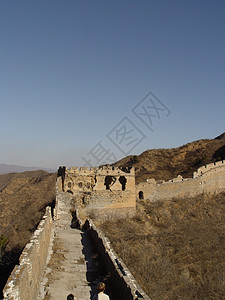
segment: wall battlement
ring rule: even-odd
[[[202,175],[210,170],[215,169],[220,168],[225,166],[225,161],[223,160],[221,161],[220,161],[208,164],[199,168],[198,168],[196,172],[194,172],[193,177],[194,178]]]
[[[107,166],[103,166],[101,167],[91,167],[93,168],[85,167],[71,167],[69,168],[65,167],[65,170],[66,174],[81,175],[96,175],[103,176],[108,174],[116,176],[119,175],[124,175],[128,176],[131,175],[131,176],[135,174],[135,169],[134,167],[130,168],[123,168]]]
[[[122,168],[107,166],[93,168],[83,167],[80,168],[76,167],[66,168],[68,167],[60,167],[58,171],[58,185],[62,191],[73,193],[77,205],[87,213],[93,213],[104,219],[114,217],[118,218],[123,217],[133,216],[136,211],[135,175],[135,168]],[[59,182],[61,177],[61,183]]]
[[[225,161],[219,161],[217,162],[205,165],[197,169],[197,171],[193,173],[193,177],[189,178],[184,178],[180,175],[179,175],[175,178],[171,179],[167,181],[163,180],[159,180],[158,183],[160,185],[165,184],[169,184],[178,182],[182,182],[192,180],[193,178],[202,177],[202,179],[205,174],[206,173],[210,171],[211,173],[213,172],[217,172],[221,171],[223,172],[225,165]],[[156,184],[156,180],[153,178],[149,178],[151,179],[147,179],[146,182]]]
[[[141,182],[135,188],[135,169],[114,168],[110,166],[105,166],[98,168],[79,168],[77,167],[65,168],[64,185],[64,191],[69,191],[75,194],[81,192],[85,193],[82,199],[81,207],[82,205],[92,210],[101,209],[101,214],[106,211],[115,217],[119,215],[119,209],[136,208],[136,198],[144,198],[154,201],[166,199],[171,199],[175,197],[194,197],[199,194],[204,193],[210,193],[219,192],[225,190],[225,183],[223,179],[225,174],[225,161],[219,161],[214,163],[208,164],[197,169],[192,178],[184,178],[180,175],[168,181],[163,180],[156,183],[155,179],[151,178],[146,180],[146,182]],[[131,217],[132,213],[127,214]]]
[[[148,199],[152,201],[163,200],[168,200],[173,198],[194,197],[199,194],[206,193],[210,194],[225,191],[225,165],[224,161],[214,163],[210,164],[201,167],[194,173],[192,178],[184,178],[180,175],[173,179],[168,181],[161,181],[158,183],[152,178],[138,184],[136,187],[137,198],[141,198]]]
[[[69,169],[65,168],[60,169],[57,181],[57,193],[68,188],[71,193],[73,191],[78,200],[82,199],[81,204],[88,209],[95,209],[98,216],[110,213],[111,216],[116,217],[122,212],[124,216],[132,216],[135,212],[136,207],[135,184],[135,175],[134,168],[130,169],[123,169],[104,166],[101,168],[79,168],[73,167]],[[42,277],[44,268],[46,264],[53,226],[53,222],[51,214],[51,208],[48,207],[44,216],[33,235],[30,241],[23,250],[19,260],[19,265],[16,266],[11,274],[3,291],[4,299],[17,300],[32,300],[37,299],[37,295]],[[168,200],[175,198],[194,197],[199,194],[206,193],[214,193],[225,191],[225,165],[224,160],[201,167],[193,174],[193,178],[183,178],[179,175],[175,178],[166,182],[164,181],[158,183],[152,178],[140,183],[136,187],[137,197],[151,201]],[[123,263],[116,255],[110,245],[110,243],[91,221],[87,221],[86,226],[109,269],[115,272],[115,288],[119,286],[124,293],[124,299],[138,299],[137,294],[143,299],[149,299],[147,295],[143,292],[136,282],[132,275]],[[56,196],[56,204],[55,213],[57,217],[59,200]],[[123,271],[121,274],[121,265]]]

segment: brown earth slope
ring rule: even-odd
[[[5,251],[0,253],[0,299],[2,289],[6,280],[15,264],[23,248],[29,240],[32,233],[36,228],[42,216],[47,205],[54,205],[55,195],[55,186],[56,174],[48,174],[46,171],[31,171],[33,172],[15,173],[0,175],[0,236],[7,240],[7,245]],[[225,133],[215,139],[211,140],[201,140],[173,149],[158,149],[148,150],[138,156],[129,156],[114,164],[117,166],[135,166],[136,170],[136,179],[137,183],[151,177],[168,180],[180,174],[186,177],[190,177],[195,170],[202,165],[216,160],[225,159]],[[127,231],[133,234],[137,228],[141,228],[151,216],[146,213],[144,220],[140,220],[135,223],[131,219],[128,223],[132,225]],[[157,206],[149,208],[150,212],[157,214]],[[216,227],[212,227],[216,232],[220,230]],[[186,226],[189,226],[188,218],[184,217],[187,219]],[[158,231],[160,237],[160,224],[157,233]],[[168,219],[165,223],[170,222]],[[143,206],[143,210],[147,209]],[[154,227],[150,229],[154,231]],[[139,234],[137,232],[134,237]],[[172,234],[169,231],[168,235]],[[0,244],[2,243],[0,238]]]
[[[152,299],[172,299],[182,299],[186,300],[193,299],[224,299],[225,291],[225,264],[224,260],[225,254],[225,194],[221,194],[213,197],[199,196],[194,199],[178,199],[170,201],[148,203],[144,200],[139,200],[138,205],[138,213],[136,217],[131,219],[116,221],[108,221],[101,225],[101,228],[109,238],[115,250],[127,265],[142,287]]]
[[[17,173],[14,172],[14,173],[1,174],[0,177],[0,192],[6,187],[9,182],[15,179],[20,178],[32,177],[33,178],[49,174],[47,172],[42,170],[37,170],[39,171],[29,171]]]
[[[177,177],[177,175],[181,175],[185,178],[192,177],[194,171],[201,166],[218,160],[225,159],[225,132],[223,134],[214,139],[205,139],[192,142],[177,148],[169,149],[154,149],[148,150],[137,156],[128,156],[113,164],[111,166],[126,167],[130,167],[134,166],[136,171],[136,184],[149,178],[154,178],[157,180],[168,180]]]
[[[17,260],[24,246],[29,242],[31,235],[36,228],[45,211],[45,207],[48,205],[54,205],[55,197],[55,188],[56,174],[50,174],[44,171],[31,171],[33,172],[13,173],[2,175],[0,175],[0,236],[7,240],[7,245],[3,252],[1,250],[0,259],[0,291],[3,286],[10,272]]]

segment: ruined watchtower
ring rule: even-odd
[[[111,217],[118,218],[130,216],[134,216],[136,209],[135,173],[134,168],[122,168],[107,166],[90,168],[82,167],[83,168],[73,167],[69,169],[65,167],[59,167],[58,176],[61,177],[62,190],[74,194],[74,198],[77,205],[85,210],[89,213],[94,213],[99,218],[107,218]]]

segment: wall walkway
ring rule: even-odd
[[[94,290],[94,280],[98,279],[101,275],[98,267],[94,265],[94,261],[92,258],[95,253],[87,233],[78,229],[70,228],[72,217],[70,211],[71,194],[65,193],[59,193],[57,197],[57,202],[54,239],[52,247],[52,254],[46,270],[44,278],[41,285],[41,292],[37,300],[46,299],[59,300],[66,299],[67,295],[71,293],[75,295],[77,299],[90,299],[91,296]]]
[[[110,295],[110,300],[149,299],[137,283],[132,275],[113,250],[108,239],[104,237],[103,233],[99,231],[92,221],[87,220],[83,229],[71,228],[71,224],[72,216],[70,211],[73,194],[63,192],[59,192],[57,196],[55,215],[55,221],[54,238],[52,248],[52,253],[41,286],[40,294],[37,300],[59,300],[66,299],[66,296],[71,293],[75,295],[76,299],[83,300],[90,300],[95,293],[97,285],[100,281],[104,280],[108,289],[106,293]],[[78,227],[83,226],[77,212],[77,223]]]
[[[15,267],[3,291],[4,299],[11,300],[59,300],[66,299],[67,295],[71,293],[75,295],[76,299],[83,300],[90,300],[96,291],[97,285],[100,281],[105,281],[107,288],[106,293],[110,295],[111,300],[149,299],[137,283],[130,272],[113,250],[109,241],[91,220],[87,220],[84,226],[84,229],[72,228],[71,202],[73,195],[63,192],[58,192],[56,199],[56,207],[54,213],[54,223],[52,219],[50,206],[46,209],[46,213],[32,237],[31,241],[26,246],[20,258],[20,264]],[[78,217],[75,225],[82,225]]]

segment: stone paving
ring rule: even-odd
[[[60,193],[58,196],[58,206],[56,216],[54,239],[50,258],[41,287],[40,294],[38,300],[61,300],[66,299],[67,295],[71,293],[77,298],[75,299],[84,300],[90,299],[93,293],[97,283],[101,277],[101,273],[97,266],[96,261],[93,257],[95,256],[95,252],[87,233],[78,229],[74,229],[70,227],[72,218],[70,211],[70,203],[72,195],[64,193]]]

